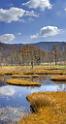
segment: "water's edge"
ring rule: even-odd
[[[15,124],[16,122],[17,121],[21,118],[25,116],[31,112],[30,105],[29,101],[26,99],[26,96],[35,92],[43,92],[50,91],[48,92],[54,91],[52,92],[59,91],[66,91],[66,84],[62,83],[64,82],[58,83],[56,83],[50,80],[51,79],[46,79],[45,81],[45,79],[41,81],[41,86],[39,87],[29,87],[25,86],[25,87],[16,86],[8,85],[3,85],[2,83],[2,87],[0,84],[0,124],[2,123],[4,124],[8,124],[10,123]]]

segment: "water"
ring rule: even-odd
[[[48,92],[53,91],[66,91],[66,84],[62,83],[64,82],[58,83],[56,83],[48,79],[44,80],[41,81],[41,86],[39,87],[22,87],[18,86],[4,85],[5,84],[0,85],[0,124],[9,124],[13,123],[11,124],[16,124],[17,121],[19,121],[19,119],[25,116],[29,113],[30,113],[30,103],[27,101],[26,96],[32,93],[42,91],[50,91]]]

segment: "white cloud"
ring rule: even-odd
[[[27,112],[24,111],[24,105],[23,107],[21,106],[22,107],[15,106],[17,107],[13,106],[13,108],[10,104],[10,107],[8,104],[5,108],[5,105],[4,107],[0,107],[0,124],[14,124],[19,123],[17,122],[21,119],[20,118],[26,117],[24,116],[27,115]],[[13,104],[16,105],[16,103]],[[11,99],[10,100],[11,102]],[[4,102],[5,102],[5,101],[4,100]],[[3,123],[1,123],[1,122],[2,122]]]
[[[33,11],[27,11],[21,8],[12,7],[8,9],[0,9],[0,22],[2,22],[11,23],[12,21],[17,22],[15,21],[19,21],[23,18],[22,17],[26,16],[37,17],[38,17],[38,14],[34,14],[36,13]]]
[[[32,9],[32,11],[25,11],[25,16],[35,17],[39,17],[39,14],[35,13]]]
[[[62,29],[57,28],[59,27],[53,26],[44,26],[46,27],[42,27],[39,32],[40,33],[35,34],[30,36],[31,39],[36,39],[42,37],[46,37],[58,35],[62,30]]]
[[[18,8],[12,7],[6,10],[7,9],[0,9],[0,21],[1,21],[9,23],[13,21],[17,21],[22,17],[24,16],[25,10]]]
[[[50,36],[54,36],[58,34],[59,34],[61,29],[57,28],[59,27],[53,26],[47,26],[40,29],[40,36],[46,37]]]
[[[38,38],[38,34],[34,35],[31,35],[30,38],[34,40]]]
[[[3,86],[5,87],[0,87],[0,95],[9,96],[13,96],[15,93],[15,89],[11,87],[7,86]]]
[[[30,8],[35,8],[33,9],[40,8],[42,10],[46,9],[44,8],[51,9],[52,7],[52,5],[49,0],[31,0],[27,2],[22,4],[22,5],[26,5]]]
[[[2,34],[4,35],[0,35],[0,42],[5,43],[7,43],[13,41],[15,39],[15,35],[13,34]]]

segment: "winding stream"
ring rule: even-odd
[[[17,86],[5,85],[1,83],[0,84],[0,124],[16,124],[16,122],[20,120],[20,118],[24,117],[25,116],[30,113],[30,103],[27,101],[26,96],[32,93],[36,92],[49,91],[49,92],[52,91],[66,91],[66,84],[62,83],[64,82],[58,83],[56,83],[50,80],[51,79],[47,79],[43,80],[42,78],[41,82],[41,86],[39,87],[23,87]]]

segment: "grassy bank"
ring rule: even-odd
[[[0,66],[0,75],[5,75],[3,74],[10,75],[17,75],[15,74],[24,75],[34,75],[32,74],[37,75],[35,74],[40,75],[44,74],[42,75],[47,74],[66,74],[66,66],[59,66],[61,65],[53,66],[54,65],[48,66],[50,65],[46,66],[42,65],[44,66],[34,66],[33,70],[31,67],[32,66]]]
[[[56,81],[62,81],[66,82],[66,75],[53,75],[55,76],[51,76],[51,80]]]
[[[9,79],[11,80],[7,82],[11,84],[17,85],[20,84],[18,85],[23,85],[23,83],[27,81],[22,82],[24,81],[21,80],[25,79],[26,81],[27,78],[31,79],[32,78],[39,78],[39,76],[44,75],[42,76],[47,75],[51,75],[50,78],[53,79],[51,77],[53,74],[56,78],[56,75],[58,78],[58,75],[62,75],[59,77],[63,76],[63,79],[66,80],[65,78],[66,74],[66,66],[62,66],[58,65],[56,66],[50,65],[52,66],[46,65],[48,66],[42,65],[44,66],[34,66],[33,70],[31,67],[32,66],[3,66],[1,67],[0,65],[0,76],[3,75],[1,76],[7,75],[11,75],[12,79]],[[15,78],[15,82],[14,79],[13,78]],[[5,81],[6,83],[6,78]],[[30,84],[31,85],[33,82]]]
[[[30,124],[66,124],[66,93],[64,92],[50,92],[52,93],[47,92],[45,93],[34,93],[26,98],[29,100],[29,101],[34,111],[34,113],[33,113],[30,115],[29,115],[25,118],[20,121],[19,124],[27,124],[25,123]]]
[[[10,78],[12,79],[8,79],[7,82],[6,80],[7,84],[14,85],[27,86],[40,86],[40,83],[38,82],[33,82],[29,80],[27,80],[16,78]]]
[[[43,69],[45,68],[41,69],[37,68],[39,69],[34,69],[34,70],[29,72],[25,72],[24,75],[34,75],[32,74],[37,75],[58,75],[58,74],[62,75],[66,73],[66,70],[56,69],[58,70],[54,69]]]

